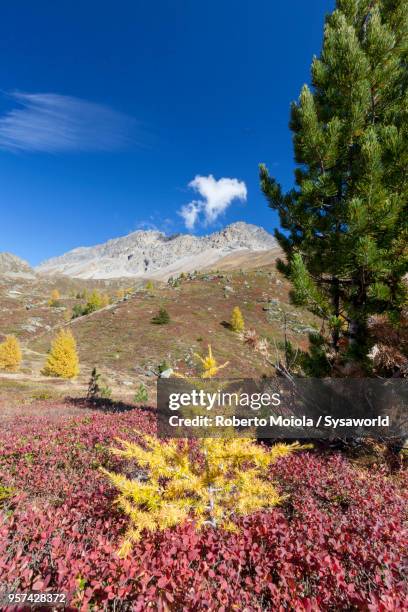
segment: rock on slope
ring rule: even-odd
[[[180,234],[168,236],[158,231],[136,231],[127,236],[111,240],[103,244],[91,247],[80,247],[61,256],[50,259],[38,266],[37,271],[43,274],[61,274],[74,277],[101,279],[124,277],[149,277],[164,278],[182,271],[190,271],[214,265],[225,256],[238,251],[256,252],[276,249],[276,239],[260,227],[242,222],[236,222],[220,231],[200,238],[189,234]]]
[[[4,276],[26,278],[34,278],[35,274],[34,270],[30,266],[27,262],[13,254],[6,252],[0,252],[0,275]]]

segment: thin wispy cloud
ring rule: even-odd
[[[155,211],[152,215],[149,216],[148,220],[145,220],[137,222],[131,231],[145,230],[150,230],[157,231],[161,232],[165,234],[173,230],[174,222],[172,219],[164,217],[159,213]]]
[[[135,124],[135,120],[106,106],[71,96],[66,96],[53,93],[14,93],[9,94],[16,106],[0,117],[0,148],[11,151],[24,151],[52,153],[82,151],[113,151],[122,149],[128,145],[131,139],[129,135]]]
[[[185,225],[187,229],[193,230],[197,223],[201,223],[207,225],[214,223],[221,214],[223,214],[235,199],[246,201],[247,195],[246,183],[235,178],[223,178],[216,180],[213,175],[205,176],[198,175],[189,183],[189,187],[195,190],[201,197],[201,199],[195,199],[182,207],[179,213],[184,220]]]

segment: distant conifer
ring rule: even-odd
[[[154,324],[160,325],[167,324],[170,322],[170,316],[166,309],[162,307],[160,309],[158,314],[152,318],[151,322]]]
[[[100,387],[99,385],[100,375],[97,371],[95,366],[92,371],[90,379],[88,384],[87,399],[92,401],[98,398],[100,394]]]

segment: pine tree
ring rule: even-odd
[[[47,360],[42,372],[45,376],[53,376],[70,379],[76,377],[79,373],[79,361],[76,348],[76,341],[71,331],[62,329],[53,341],[51,347]]]
[[[74,319],[78,317],[83,316],[85,313],[85,306],[84,306],[81,304],[75,304],[72,310],[72,313],[71,318]]]
[[[99,383],[101,375],[97,371],[96,367],[94,367],[91,373],[91,376],[88,384],[87,397],[88,400],[93,401],[97,399],[100,395],[101,389]]]
[[[245,329],[244,319],[240,309],[237,305],[233,310],[232,312],[231,319],[231,329],[235,332],[241,332]]]
[[[168,324],[170,321],[170,316],[168,312],[164,307],[160,308],[158,314],[154,316],[150,321],[154,324],[161,325]]]
[[[0,344],[0,369],[12,372],[18,371],[22,360],[22,353],[19,341],[14,335],[10,335],[6,337],[5,341]]]
[[[292,280],[294,288],[292,296],[295,303],[305,305],[330,324],[333,347],[338,350],[342,336],[346,336],[360,356],[367,353],[366,332],[368,316],[385,312],[392,321],[397,319],[407,300],[407,290],[402,277],[408,272],[408,92],[408,15],[406,0],[337,0],[335,11],[326,20],[323,47],[320,58],[314,58],[312,65],[312,89],[304,85],[298,103],[293,103],[290,126],[294,134],[295,159],[299,166],[295,173],[297,187],[285,195],[263,164],[260,168],[261,186],[271,208],[279,212],[283,232],[277,230],[276,235],[286,254],[286,262],[280,261],[280,269]]]
[[[88,383],[87,397],[87,401],[94,402],[99,399],[111,399],[112,391],[110,387],[102,381],[100,372],[99,374],[95,366],[91,372],[91,376]]]
[[[143,383],[140,383],[136,393],[134,397],[134,401],[137,403],[146,403],[148,400],[148,391],[146,387]]]

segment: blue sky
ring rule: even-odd
[[[78,246],[91,245],[143,228],[155,227],[170,233],[180,231],[208,233],[238,220],[259,224],[272,232],[278,222],[259,190],[258,163],[263,161],[286,188],[292,187],[294,162],[288,121],[290,102],[298,97],[302,84],[308,81],[312,55],[320,53],[324,16],[334,8],[331,0],[276,2],[269,0],[148,0],[110,1],[24,0],[3,4],[0,26],[0,44],[2,61],[0,103],[0,200],[1,220],[0,251],[11,251],[34,264]]]

